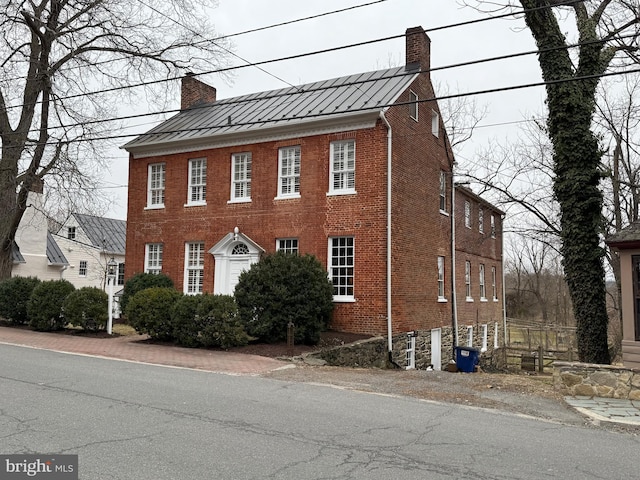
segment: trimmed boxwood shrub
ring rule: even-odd
[[[246,345],[250,339],[238,318],[236,304],[233,296],[204,294],[192,296],[184,296],[176,302],[172,314],[172,319],[174,327],[174,336],[177,343],[184,346],[193,347],[218,347],[227,348]]]
[[[122,312],[125,312],[130,299],[138,292],[148,288],[157,287],[173,288],[174,284],[170,277],[162,274],[138,273],[130,278],[125,284],[123,288],[123,292],[120,301],[120,307]]]
[[[10,321],[15,324],[26,324],[29,320],[27,312],[27,304],[34,289],[41,281],[35,277],[22,277],[16,276],[0,282],[0,316]]]
[[[63,328],[67,322],[63,315],[63,303],[68,295],[75,291],[75,287],[68,280],[51,280],[40,283],[34,288],[27,304],[27,311],[30,326],[36,330],[46,331],[59,330]]]
[[[296,343],[314,344],[319,341],[321,332],[327,329],[333,309],[333,288],[321,263],[312,255],[299,256],[278,252],[264,257],[240,275],[235,291],[235,296],[240,318],[248,334],[268,343],[273,343],[287,340],[287,325],[291,320],[295,326],[295,334],[294,339]]]
[[[175,303],[182,297],[183,294],[172,288],[160,287],[153,287],[142,290],[138,292],[130,298],[126,308],[126,314],[129,324],[137,331],[143,334],[147,334],[153,339],[165,341],[170,341],[174,339],[171,317],[171,312]]]
[[[63,309],[66,320],[71,324],[89,331],[105,330],[108,320],[108,295],[101,289],[94,287],[83,287],[69,294],[63,304]]]

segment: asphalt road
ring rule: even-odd
[[[0,344],[0,454],[23,453],[79,454],[80,479],[172,479],[435,479],[637,479],[640,440],[637,436],[563,425],[495,411],[395,397],[257,377],[222,375],[208,372],[153,366],[11,346]]]

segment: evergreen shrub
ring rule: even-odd
[[[41,281],[35,277],[22,277],[16,276],[0,282],[0,317],[10,321],[15,324],[27,324],[29,320],[27,312],[27,304],[34,289]]]
[[[30,326],[36,330],[45,331],[50,331],[63,329],[67,322],[63,313],[63,305],[66,297],[74,291],[75,287],[68,280],[53,280],[41,282],[34,288],[27,304],[27,311]]]
[[[122,312],[125,312],[130,299],[138,292],[148,288],[157,287],[173,288],[174,284],[170,277],[163,274],[139,273],[130,278],[125,284],[123,288],[123,292],[120,301],[120,307]]]
[[[287,329],[289,322],[293,322],[295,329],[294,341],[298,343],[315,344],[319,341],[321,332],[327,329],[333,309],[333,287],[322,264],[312,255],[300,256],[278,252],[264,257],[240,275],[235,291],[235,297],[238,308],[240,319],[249,335],[267,343],[281,342],[287,340]]]
[[[173,323],[172,325],[171,313],[176,302],[182,297],[183,294],[172,288],[164,287],[153,287],[136,292],[129,300],[126,309],[126,315],[129,323],[138,333],[147,334],[155,340],[168,341],[174,340]]]
[[[87,331],[96,331],[105,329],[108,321],[108,297],[107,293],[100,289],[95,287],[82,287],[68,295],[63,304],[63,309],[66,320],[71,324],[75,326],[80,327]]]

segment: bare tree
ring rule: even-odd
[[[599,80],[606,71],[638,60],[638,39],[640,35],[640,2],[632,0],[520,0],[500,5],[493,2],[474,2],[476,7],[503,8],[515,13],[522,12],[527,27],[537,43],[540,68],[546,84],[548,116],[547,128],[553,147],[553,194],[560,207],[560,234],[564,269],[571,296],[577,324],[578,355],[581,360],[596,363],[610,363],[607,341],[607,314],[604,263],[604,250],[601,245],[603,230],[602,214],[603,200],[601,181],[601,151],[597,136],[592,129]],[[569,22],[578,34],[575,42],[568,42],[563,22]],[[516,2],[525,10],[517,8]]]
[[[11,252],[16,230],[26,208],[28,192],[45,177],[58,187],[56,194],[63,197],[73,194],[74,190],[85,190],[79,198],[95,197],[95,192],[90,190],[96,168],[100,166],[103,144],[98,139],[117,134],[120,124],[103,122],[115,116],[120,105],[143,96],[162,104],[171,90],[161,81],[175,78],[188,69],[197,73],[214,69],[224,64],[227,57],[224,42],[210,39],[216,35],[208,20],[208,8],[214,6],[215,1],[169,0],[148,5],[145,1],[115,0],[9,0],[4,2],[0,17],[0,137],[2,143],[0,163],[0,279],[10,276],[12,263]],[[136,84],[141,86],[137,91],[126,88]]]

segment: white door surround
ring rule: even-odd
[[[214,294],[220,294],[233,295],[240,273],[245,270],[248,270],[252,264],[258,262],[261,255],[265,250],[244,234],[240,233],[236,229],[234,233],[230,233],[226,235],[208,251],[215,257],[214,289]]]

